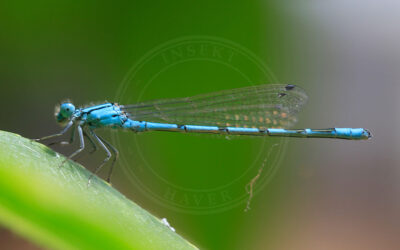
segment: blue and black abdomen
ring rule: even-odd
[[[124,128],[130,129],[136,132],[155,131],[183,132],[186,133],[206,133],[213,134],[236,135],[261,136],[295,137],[304,138],[331,138],[355,140],[361,140],[368,139],[372,136],[368,130],[361,128],[340,128],[318,129],[294,129],[292,130],[280,128],[255,128],[233,127],[206,126],[198,125],[184,125],[161,123],[157,123],[142,121],[136,121],[128,119],[123,125]]]

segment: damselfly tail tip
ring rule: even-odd
[[[367,139],[371,139],[372,138],[372,134],[369,130],[365,129],[364,130],[365,134],[367,138]]]

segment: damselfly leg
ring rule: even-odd
[[[89,130],[90,132],[90,134],[101,147],[106,151],[107,155],[107,156],[99,166],[94,170],[93,174],[90,175],[88,180],[88,184],[89,186],[90,182],[94,175],[96,175],[105,164],[105,163],[109,161],[112,155],[110,151],[105,145],[99,137],[91,130]]]
[[[75,125],[73,128],[72,126],[71,133],[69,141],[61,140],[53,142],[47,144],[47,146],[58,145],[58,144],[63,145],[69,145],[73,143],[75,138],[75,134],[76,128]]]
[[[103,137],[98,136],[100,140],[110,148],[114,153],[114,158],[110,167],[108,175],[106,180],[107,180],[108,183],[110,183],[113,170],[115,163],[118,160],[119,154],[118,150],[108,142],[102,138]]]
[[[84,150],[85,146],[84,140],[83,133],[81,126],[78,125],[77,127],[80,143],[79,149],[74,152],[69,156],[65,159],[64,160],[60,165],[60,167],[67,161],[74,158],[77,155]]]
[[[72,120],[71,120],[62,131],[56,134],[51,135],[43,137],[38,139],[34,139],[35,141],[39,141],[46,140],[52,138],[61,136],[65,134],[72,126],[74,124]]]
[[[93,149],[90,152],[89,150],[89,154],[92,154],[98,150],[98,148],[96,144],[92,139],[88,133],[87,130],[86,132],[84,128],[83,133],[83,134],[88,140],[92,146]]]

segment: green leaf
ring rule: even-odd
[[[14,231],[41,246],[53,249],[197,249],[165,225],[158,219],[128,199],[101,179],[94,177],[88,187],[90,173],[79,164],[69,161],[60,168],[60,164],[65,157],[60,155],[44,145],[11,133],[0,131],[0,222]]]

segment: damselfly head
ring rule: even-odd
[[[72,103],[68,102],[63,102],[62,104],[56,107],[56,111],[55,113],[56,119],[58,123],[64,123],[70,120],[70,119],[75,111],[75,107]]]

